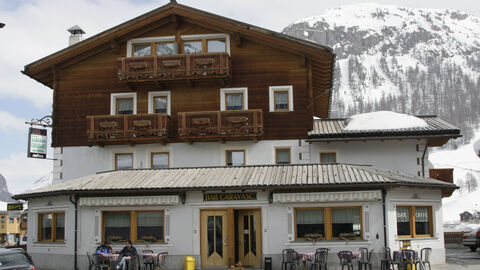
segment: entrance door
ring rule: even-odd
[[[201,251],[202,267],[227,266],[227,259],[228,255],[227,244],[227,210],[205,210],[201,212]]]
[[[243,266],[256,266],[260,267],[261,265],[262,253],[261,255],[262,248],[261,239],[261,221],[260,210],[239,210],[238,213],[238,249],[239,259]]]

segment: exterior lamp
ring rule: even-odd
[[[3,28],[5,25],[5,23],[0,23],[0,28]]]

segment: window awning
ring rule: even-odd
[[[369,201],[381,200],[381,190],[371,190],[369,191],[363,191],[341,192],[326,192],[304,193],[283,193],[273,194],[273,202],[282,203],[299,203],[322,202],[336,202]]]
[[[135,206],[158,205],[171,205],[179,203],[179,195],[166,195],[164,196],[137,196],[115,197],[81,197],[79,202],[81,206]]]

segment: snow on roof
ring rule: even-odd
[[[343,129],[349,131],[358,130],[389,130],[404,129],[425,128],[429,125],[422,119],[404,114],[397,113],[390,111],[378,111],[376,112],[367,113],[355,115],[350,116],[347,120],[347,126]]]

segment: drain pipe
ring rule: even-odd
[[[78,265],[77,258],[78,252],[77,247],[78,237],[77,239],[78,231],[78,202],[79,196],[76,194],[70,194],[70,199],[69,197],[70,202],[74,205],[75,209],[75,213],[74,230],[74,270],[78,270]],[[73,199],[74,197],[74,201]]]
[[[384,246],[387,247],[387,232],[386,215],[386,192],[387,194],[386,188],[382,188],[382,195],[383,213],[383,220],[384,238]]]
[[[428,142],[426,142],[424,150],[422,156],[422,177],[426,178],[425,177],[425,157],[428,145]]]

